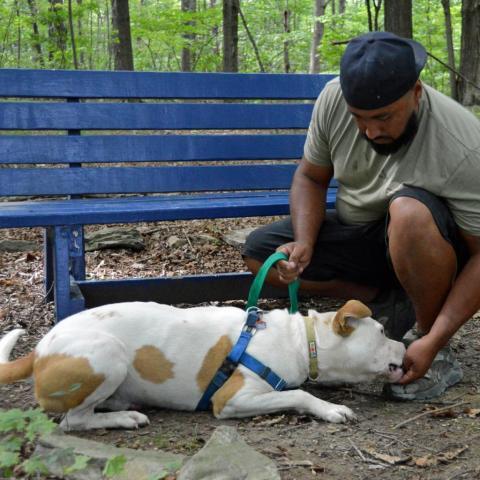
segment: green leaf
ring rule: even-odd
[[[0,449],[0,468],[6,468],[14,466],[18,464],[19,462],[19,453]]]
[[[64,473],[67,474],[71,474],[71,473],[85,469],[87,465],[91,458],[87,456],[83,455],[75,455],[75,459],[74,464],[69,467],[64,468]]]
[[[6,451],[15,452],[20,450],[22,445],[23,445],[23,441],[21,438],[13,436],[8,436],[10,437],[6,437],[0,441],[0,451],[2,450]]]
[[[13,430],[21,432],[25,430],[24,429],[26,424],[25,419],[25,414],[22,410],[18,409],[12,409],[0,412],[0,432],[8,432]]]
[[[53,421],[49,419],[47,415],[40,409],[37,409],[28,411],[29,417],[29,422],[25,430],[26,437],[29,441],[33,441],[37,437],[45,435],[51,433],[55,429],[56,425]]]
[[[110,458],[107,462],[102,473],[107,477],[112,477],[119,474],[123,472],[127,460],[124,454]]]
[[[38,473],[38,474],[42,474],[46,475],[49,473],[48,469],[43,461],[40,457],[36,456],[37,457],[32,457],[26,460],[22,463],[22,467],[25,472],[30,475]]]

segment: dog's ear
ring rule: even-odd
[[[349,318],[358,319],[372,316],[371,310],[361,302],[356,300],[350,300],[338,310],[332,322],[332,328],[335,333],[341,336],[348,336],[353,332],[354,328],[349,324],[348,320]]]

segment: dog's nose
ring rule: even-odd
[[[389,366],[389,370],[390,372],[394,372],[396,369],[400,368],[400,366],[396,364],[392,363],[390,363]]]

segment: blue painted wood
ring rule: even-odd
[[[62,103],[32,103],[24,102],[16,103],[6,102],[0,104],[0,130],[61,130],[70,129],[93,130],[137,130],[232,129],[307,129],[310,120],[313,104],[241,104],[237,103],[215,104],[156,103],[151,104],[111,103],[84,103],[80,104]]]
[[[272,190],[289,188],[297,164],[290,163],[281,165],[262,165],[256,164],[246,165],[210,166],[137,167],[109,168],[46,168],[42,169],[24,168],[20,169],[4,168],[0,177],[0,195],[43,195],[58,194],[82,195],[100,193],[152,193],[251,190]]]
[[[236,160],[293,159],[302,157],[305,134],[294,135],[287,134],[265,135],[212,135],[88,135],[78,136],[54,135],[0,135],[0,164],[15,163],[60,163],[121,162],[171,161]]]
[[[283,99],[287,98],[298,99],[315,99],[328,81],[335,75],[285,74],[183,73],[76,71],[0,69],[0,97],[62,97],[85,98],[171,98],[196,99],[227,98],[231,99],[240,98],[253,99],[258,98]]]
[[[225,194],[185,195],[172,195],[161,197],[136,197],[96,199],[85,199],[66,202],[61,200],[13,202],[0,204],[0,228],[12,227],[34,227],[54,225],[129,223],[156,221],[243,217],[250,216],[267,216],[288,214],[289,210],[288,191],[282,192],[249,192]],[[327,208],[335,208],[336,187],[328,190]]]
[[[55,308],[57,321],[85,309],[85,303],[80,291],[74,281],[71,281],[70,272],[70,259],[72,251],[78,250],[73,241],[72,230],[70,227],[58,226],[53,228],[54,234],[54,253],[55,257],[54,261],[55,275],[54,290],[55,288]]]

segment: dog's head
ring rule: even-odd
[[[385,336],[383,326],[372,318],[370,309],[360,301],[350,300],[336,312],[320,313],[311,310],[308,315],[315,319],[318,346],[318,368],[321,373],[318,381],[355,383],[359,382],[367,382],[380,378],[393,382],[399,381],[403,373],[401,366],[406,349],[402,343],[390,339]]]

